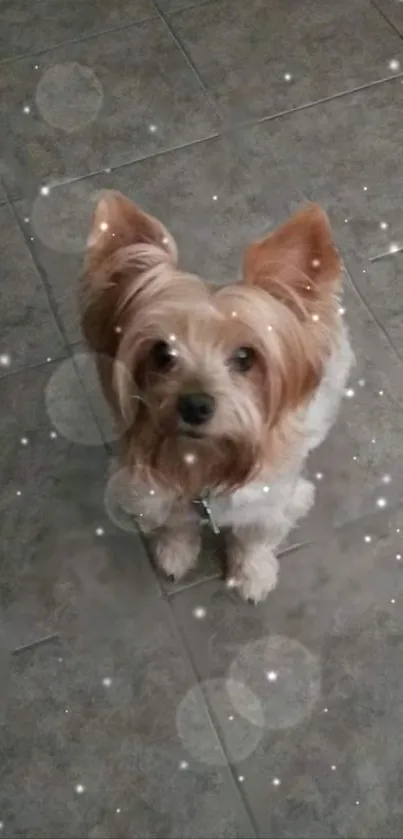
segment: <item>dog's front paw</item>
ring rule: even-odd
[[[200,540],[195,534],[191,540],[187,534],[175,533],[171,531],[167,531],[160,534],[156,542],[155,549],[155,555],[158,565],[170,579],[178,581],[183,577],[196,565],[200,548]]]
[[[230,575],[227,580],[229,587],[236,588],[243,599],[254,604],[263,601],[276,586],[278,573],[278,561],[269,547],[259,546],[244,554],[242,558],[236,554],[232,558]]]
[[[291,518],[295,521],[307,515],[314,503],[316,491],[315,485],[310,480],[300,477],[297,482],[294,493],[291,500],[289,514]]]

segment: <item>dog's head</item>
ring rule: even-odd
[[[117,192],[105,192],[96,209],[86,255],[83,288],[83,331],[92,350],[99,354],[101,379],[108,399],[125,429],[127,463],[145,473],[150,481],[160,482],[189,497],[215,487],[228,489],[240,486],[265,465],[276,465],[284,455],[293,415],[304,405],[320,382],[325,364],[338,333],[337,294],[342,269],[325,212],[310,204],[275,232],[250,245],[244,257],[244,281],[227,286],[216,287],[178,269],[176,244],[167,229]],[[113,360],[109,367],[102,362],[107,355]]]

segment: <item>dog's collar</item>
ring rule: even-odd
[[[210,493],[204,493],[191,501],[192,505],[195,506],[202,520],[208,523],[211,527],[212,531],[215,535],[219,535],[220,530],[216,522],[211,509],[210,502]]]

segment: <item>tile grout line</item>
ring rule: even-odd
[[[213,98],[207,85],[204,81],[188,51],[177,34],[169,19],[161,9],[158,4],[158,0],[152,0],[153,4],[157,11],[166,28],[169,32],[177,47],[180,51],[188,66],[197,80],[198,84],[202,89],[215,115],[221,120],[221,114]]]
[[[400,39],[403,40],[402,34],[392,21],[388,18],[384,11],[380,8],[375,0],[370,0],[370,3],[374,9],[378,12],[385,21]]]
[[[30,51],[25,53],[21,53],[16,56],[0,59],[0,67],[12,64],[21,60],[27,60],[31,58],[36,61],[41,56],[62,48],[77,44],[84,43],[97,37],[115,33],[135,26],[139,26],[150,21],[157,20],[159,15],[155,14],[138,21],[134,21],[128,24],[112,27],[102,30],[85,34],[76,38],[69,39],[54,44],[49,47],[45,47],[37,52]]]

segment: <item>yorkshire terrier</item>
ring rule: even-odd
[[[308,513],[314,501],[314,485],[301,475],[308,453],[323,441],[336,417],[353,358],[340,310],[342,266],[325,212],[317,205],[309,204],[278,229],[250,245],[245,251],[242,282],[217,287],[179,269],[177,245],[167,228],[116,191],[106,191],[97,203],[86,253],[82,286],[82,326],[88,345],[96,355],[101,385],[122,431],[123,463],[130,475],[132,510],[144,532],[156,531],[156,561],[166,574],[178,581],[196,564],[200,549],[200,511],[207,513],[215,529],[227,530],[228,581],[247,601],[260,602],[276,585],[278,566],[275,551],[297,521]]]

